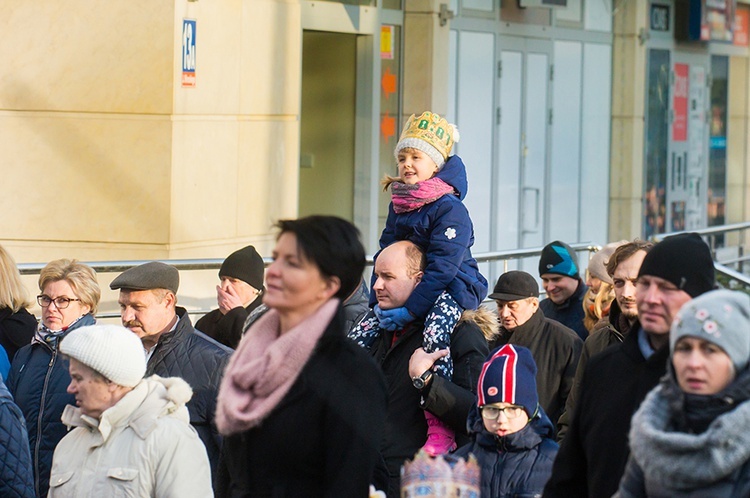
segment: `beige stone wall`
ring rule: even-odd
[[[748,68],[748,59],[744,57],[730,57],[729,76],[729,94],[728,99],[731,104],[728,109],[727,144],[727,160],[726,223],[738,223],[750,220],[750,207],[747,202],[750,194],[750,186],[748,182],[750,175],[750,159],[748,155],[748,144],[750,140],[750,128],[747,123],[750,115],[750,100],[747,95],[750,88]],[[727,243],[734,244],[741,242],[745,244],[750,243],[745,234],[746,240],[740,242],[733,233]]]
[[[646,54],[645,46],[638,39],[639,30],[646,27],[648,2],[625,2],[614,17],[614,33],[612,75],[612,126],[610,178],[610,207],[608,240],[632,239],[641,233],[642,213],[644,131],[644,118]]]
[[[0,239],[19,262],[39,262],[64,257],[93,260],[205,257],[221,257],[250,242],[267,255],[274,239],[270,227],[274,219],[296,216],[298,165],[301,21],[297,0],[229,0],[224,2],[75,0],[65,2],[0,0],[0,27],[4,43],[0,44],[0,157],[4,166],[6,194],[0,198],[0,207],[4,213]],[[180,87],[182,18],[197,20],[197,87]]]

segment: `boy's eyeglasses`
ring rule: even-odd
[[[483,418],[493,420],[497,420],[501,412],[505,415],[506,418],[511,419],[518,418],[524,411],[524,407],[516,406],[498,407],[486,405],[486,406],[481,407],[481,413]]]

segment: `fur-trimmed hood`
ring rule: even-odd
[[[499,334],[499,324],[497,314],[482,304],[477,310],[465,310],[461,316],[458,323],[467,322],[473,322],[479,327],[488,343],[495,339]]]

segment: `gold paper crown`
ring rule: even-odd
[[[440,456],[433,458],[428,455],[421,449],[412,462],[406,461],[401,470],[401,498],[455,498],[459,497],[478,498],[480,494],[480,486],[481,480],[480,469],[476,458],[471,454],[467,460],[459,459],[453,468]]]
[[[458,138],[454,136],[456,131],[454,126],[452,125],[444,118],[435,113],[427,111],[418,116],[411,115],[407,121],[400,138],[399,143],[405,140],[412,139],[420,139],[436,149],[439,154],[446,160],[450,154],[454,143]],[[397,150],[404,147],[397,146]]]

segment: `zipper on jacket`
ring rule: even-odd
[[[52,348],[52,355],[48,367],[43,386],[42,394],[40,400],[40,404],[37,425],[37,437],[34,452],[35,485],[35,491],[38,497],[39,495],[39,476],[40,472],[39,465],[39,456],[42,433],[42,421],[44,412],[45,400],[49,381],[56,358],[57,354],[57,348]]]

